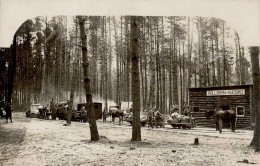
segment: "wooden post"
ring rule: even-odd
[[[199,145],[199,140],[200,139],[196,138],[194,140],[194,145]]]

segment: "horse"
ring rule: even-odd
[[[216,131],[219,131],[221,134],[222,132],[223,121],[225,121],[231,124],[231,128],[232,132],[235,132],[235,130],[236,115],[235,111],[231,110],[216,110],[212,111],[213,110],[209,111],[206,111],[205,115],[206,115],[207,120],[209,120],[209,119],[212,115],[215,120],[216,124]]]
[[[119,125],[121,125],[121,120],[123,123],[124,112],[121,110],[112,110],[111,113],[112,118],[112,122],[114,122],[116,117],[120,118],[119,119]]]

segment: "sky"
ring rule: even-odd
[[[38,16],[73,15],[103,15],[110,16],[133,15],[141,15],[146,16],[150,15],[157,16],[194,16],[215,17],[223,19],[230,25],[236,29],[241,38],[241,44],[247,46],[260,46],[260,0],[101,0],[97,1],[93,0],[0,0],[0,47],[10,47],[13,36],[16,31],[23,22],[30,18]]]

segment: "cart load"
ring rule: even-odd
[[[44,107],[42,105],[38,104],[31,104],[30,107],[30,109],[26,110],[26,117],[36,118],[39,117],[40,114],[39,109],[42,109]]]
[[[181,115],[176,112],[174,112],[174,114],[173,112],[167,121],[167,123],[171,125],[174,128],[181,128],[186,129],[186,128],[190,129],[194,127],[195,127],[195,118],[193,118],[189,116],[187,116]]]

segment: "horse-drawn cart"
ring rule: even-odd
[[[31,104],[30,107],[31,108],[26,111],[26,117],[34,118],[38,118],[40,114],[39,109],[43,108],[43,106],[39,104]]]
[[[196,126],[192,123],[170,123],[170,125],[174,128],[179,128],[180,129],[181,128],[186,129],[190,129],[195,127]]]
[[[190,129],[195,127],[196,126],[195,123],[195,118],[193,118],[189,116],[187,116],[176,114],[173,113],[169,119],[168,118],[167,123],[173,127],[174,128]]]

